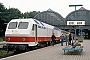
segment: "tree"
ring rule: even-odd
[[[3,12],[5,12],[5,8],[3,4],[1,2],[0,4],[0,20],[3,19]]]
[[[0,20],[0,36],[4,36],[5,28],[4,22],[6,22],[4,20]]]
[[[8,22],[9,21],[12,19],[16,19],[24,17],[22,15],[22,14],[18,9],[14,8],[10,8],[8,9],[6,14],[8,15],[7,18]]]
[[[5,31],[4,28],[4,21],[5,23],[4,18],[4,13],[6,10],[6,9],[2,3],[0,3],[0,36],[3,36]]]
[[[33,17],[39,13],[41,12],[31,11],[33,12],[25,12],[23,15],[24,18],[35,18]]]
[[[0,5],[0,13],[4,12],[5,10],[5,8],[3,4],[1,2]]]

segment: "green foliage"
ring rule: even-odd
[[[14,8],[10,8],[8,9],[6,14],[8,15],[7,18],[8,21],[12,20],[10,19],[15,19],[22,18],[22,14],[18,9]]]
[[[3,4],[1,2],[0,4],[0,13],[5,11],[5,8]]]
[[[0,36],[4,36],[5,28],[6,28],[4,24],[5,21],[4,20],[0,20]]]
[[[0,41],[5,41],[5,37],[4,36],[0,36]]]
[[[11,50],[7,55],[7,51],[3,50],[0,50],[0,58],[7,57],[14,54],[13,53]]]
[[[78,42],[83,42],[83,38],[82,37],[78,37]]]
[[[4,13],[5,12],[5,8],[3,4],[1,2],[0,4],[0,20],[3,19]]]
[[[35,18],[33,17],[39,13],[39,12],[34,11],[32,12],[25,12],[23,15],[24,18]]]

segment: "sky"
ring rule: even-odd
[[[70,12],[75,11],[75,7],[69,7],[69,5],[76,5],[81,4],[84,6],[80,6],[76,7],[76,10],[81,9],[79,8],[83,7],[88,10],[90,10],[90,4],[89,0],[0,0],[0,3],[4,3],[2,4],[7,8],[15,8],[19,9],[22,13],[34,11],[41,11],[39,12],[47,11],[49,8],[54,11],[58,13],[63,17],[66,17]]]

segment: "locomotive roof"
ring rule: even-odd
[[[25,21],[23,22],[27,21],[25,22],[29,21],[34,24],[36,24],[40,26],[47,27],[53,29],[59,30],[60,29],[56,27],[45,23],[37,20],[35,19],[30,18],[26,19],[13,19],[9,22],[18,22],[16,21],[20,22]]]

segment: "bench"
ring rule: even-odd
[[[67,46],[69,47],[62,48],[63,51],[64,49],[64,54],[66,54],[65,52],[66,50],[70,51],[68,50],[74,50],[72,51],[76,50],[80,51],[80,56],[82,53],[83,48],[81,46],[77,46],[73,48],[74,47]]]

